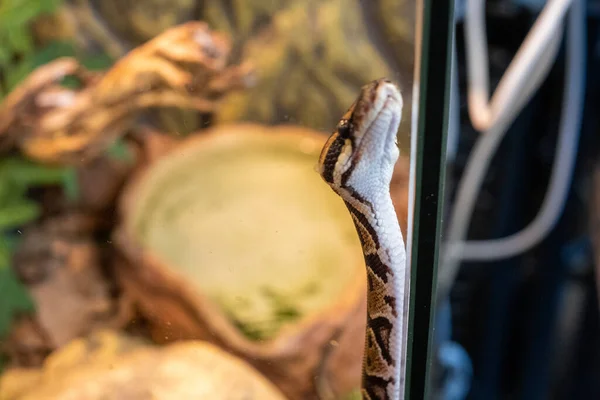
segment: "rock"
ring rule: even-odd
[[[76,340],[51,355],[40,370],[9,370],[0,378],[0,400],[99,400],[104,399],[121,400],[147,400],[194,399],[210,398],[217,400],[285,400],[284,396],[269,382],[246,363],[207,343],[195,341],[175,344],[161,348],[146,344],[137,339],[107,331],[101,331],[86,338]]]

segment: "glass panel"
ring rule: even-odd
[[[0,2],[0,360],[0,400],[55,398],[141,398],[353,399],[365,393],[374,398],[403,397],[405,372],[410,372],[407,398],[421,398],[429,393],[434,281],[443,178],[449,50],[452,27],[451,3],[345,0],[138,0],[59,0],[39,1],[5,0]],[[407,269],[406,251],[420,268]],[[415,312],[408,328],[408,307]]]
[[[456,16],[457,30],[454,50],[448,144],[445,216],[437,284],[435,377],[446,399],[530,399],[597,398],[600,393],[597,378],[599,345],[597,241],[596,214],[597,202],[595,177],[598,173],[589,166],[598,164],[597,111],[598,86],[592,74],[598,67],[597,13],[588,1],[475,1],[457,2]]]
[[[412,207],[408,241],[411,272],[411,293],[410,318],[407,353],[408,357],[406,398],[419,399],[431,398],[435,393],[432,377],[436,346],[434,333],[437,265],[440,240],[442,233],[442,208],[444,201],[446,146],[446,132],[448,128],[448,113],[452,46],[454,34],[454,1],[421,1],[418,6],[416,47],[417,51],[415,81],[415,115],[413,128],[411,177]]]

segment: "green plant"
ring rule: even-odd
[[[73,185],[67,181],[74,179],[69,168],[50,168],[37,165],[29,161],[17,158],[8,158],[0,161],[0,292],[1,296],[0,307],[0,338],[7,334],[11,320],[16,313],[33,311],[33,304],[27,293],[18,281],[10,265],[12,253],[20,235],[18,228],[38,218],[40,211],[39,204],[27,198],[27,193],[32,187],[62,184],[66,186]]]
[[[36,219],[40,213],[39,205],[27,198],[27,193],[30,188],[42,185],[58,184],[63,183],[67,187],[74,185],[68,182],[73,180],[72,171],[66,168],[49,168],[36,165],[28,161],[17,158],[8,158],[0,161],[0,340],[9,332],[12,319],[16,314],[33,312],[34,308],[34,303],[25,289],[20,283],[11,266],[11,258],[15,247],[18,243],[20,232],[18,228]],[[2,369],[3,360],[0,356],[0,372]]]
[[[57,41],[51,42],[42,48],[36,48],[29,31],[31,23],[39,16],[55,12],[64,0],[1,0],[0,5],[0,100],[4,97],[35,68],[60,57],[68,56],[80,58],[83,65],[90,69],[105,69],[114,61],[104,54],[94,55],[80,54],[72,43]]]
[[[26,197],[29,189],[36,186],[61,184],[67,196],[72,199],[77,197],[76,171],[72,168],[54,168],[41,165],[18,158],[0,160],[0,339],[7,334],[13,316],[17,313],[30,311],[34,308],[32,301],[14,274],[10,262],[14,248],[18,241],[19,233],[18,228],[38,218],[40,212],[39,205]],[[64,42],[52,42],[42,48],[36,48],[30,33],[30,24],[39,16],[55,12],[64,0],[0,0],[0,101],[29,74],[36,68],[57,58],[66,56],[77,57],[83,65],[90,69],[103,69],[112,65],[112,60],[104,55],[92,55],[80,54],[72,43]]]
[[[0,96],[6,95],[23,76],[26,67],[35,51],[34,43],[29,31],[31,22],[40,15],[52,13],[59,7],[63,0],[1,0],[0,5],[0,70],[3,79],[0,83]]]
[[[0,159],[0,341],[9,331],[11,322],[16,314],[34,312],[34,303],[14,272],[11,266],[11,258],[19,239],[21,227],[37,219],[40,214],[40,208],[38,204],[27,197],[30,188],[48,185],[61,185],[68,199],[75,200],[78,196],[78,188],[75,168],[68,167],[62,168],[50,167],[17,158]],[[41,48],[36,48],[30,33],[30,24],[39,16],[55,12],[64,0],[0,0],[0,102],[24,79],[36,68],[60,57],[76,57],[82,65],[91,70],[101,70],[110,67],[114,61],[104,54],[86,54],[81,52],[70,42],[54,41]],[[132,156],[122,140],[118,140],[107,152],[110,157],[130,161]],[[77,81],[67,78],[61,83],[68,87],[77,86]],[[2,361],[0,357],[0,372],[2,369]]]

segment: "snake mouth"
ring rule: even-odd
[[[399,154],[396,137],[402,114],[402,97],[397,87],[387,79],[379,79],[363,87],[357,99],[343,116],[334,131],[325,144],[321,152],[317,170],[324,180],[335,187],[344,186],[351,176],[369,171],[388,170],[390,165],[395,163]]]
[[[387,111],[390,113],[390,118],[386,137],[384,142],[387,150],[391,146],[398,147],[398,137],[397,137],[400,120],[399,115],[402,115],[391,111]],[[393,108],[400,108],[400,114],[402,105],[397,103],[397,99],[393,96],[388,96],[384,104],[384,109],[386,110],[390,110]],[[380,111],[380,115],[381,113],[385,110]]]
[[[373,161],[389,159],[395,161],[398,151],[397,136],[402,110],[402,98],[396,86],[388,80],[378,80],[375,85],[365,88],[355,107],[355,121],[365,126],[360,129],[355,138],[355,150],[351,157],[357,162],[366,155]]]

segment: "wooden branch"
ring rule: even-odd
[[[140,112],[150,107],[175,107],[195,109],[204,112],[214,112],[220,98],[230,91],[253,85],[253,68],[247,63],[235,66],[229,66],[230,42],[226,37],[211,31],[203,22],[190,22],[170,29],[143,45],[133,50],[104,74],[91,73],[72,58],[57,59],[37,69],[0,104],[0,136],[3,148],[17,146],[27,157],[41,162],[61,164],[77,164],[88,161],[99,154],[130,129]],[[69,75],[80,80],[81,87],[72,89],[60,86],[60,82]]]

